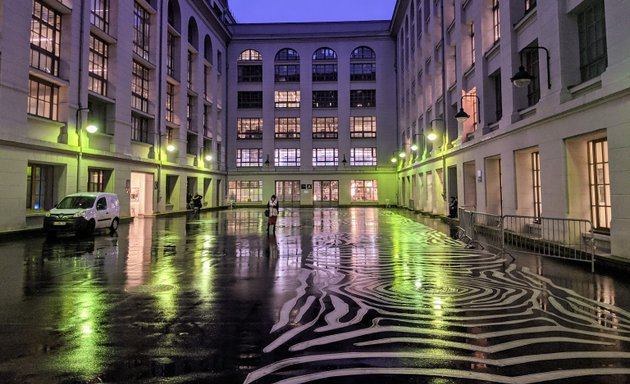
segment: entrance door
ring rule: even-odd
[[[153,213],[153,192],[154,178],[153,174],[145,173],[132,172],[130,182],[130,215],[134,217],[154,214]]]
[[[300,180],[275,180],[275,193],[279,202],[281,203],[281,206],[300,206]]]
[[[322,206],[323,205],[338,205],[339,201],[339,180],[313,180],[313,199],[314,205]]]

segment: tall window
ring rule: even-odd
[[[287,203],[294,202],[300,203],[300,180],[275,180],[275,193],[278,197],[278,201]]]
[[[359,202],[364,201],[370,201],[374,202],[378,201],[378,193],[377,180],[351,180],[351,200]]]
[[[194,111],[196,102],[196,100],[195,96],[189,95],[188,94],[187,99],[186,112],[187,130],[192,131],[197,131],[193,120],[195,115]]]
[[[262,202],[262,181],[258,180],[230,180],[228,183],[228,192],[229,198],[238,203],[251,202]]]
[[[194,76],[194,54],[190,51],[188,51],[187,60],[187,81],[188,87],[189,89],[193,89]]]
[[[493,30],[493,34],[494,42],[497,42],[500,38],[500,19],[499,4],[499,0],[492,0],[492,8]]]
[[[275,91],[274,95],[275,105],[276,108],[300,108],[300,91],[296,90],[294,91]]]
[[[274,155],[275,162],[275,166],[282,167],[299,167],[301,162],[300,148],[276,148]]]
[[[171,123],[175,123],[175,85],[167,82],[166,87],[166,96],[165,105],[166,111],[165,118],[167,122]]]
[[[110,9],[109,4],[109,0],[91,0],[90,23],[99,29],[106,33],[109,33],[109,11]]]
[[[538,103],[540,99],[540,92],[539,69],[539,53],[537,49],[528,49],[523,52],[523,55],[525,63],[525,67],[528,73],[529,73],[534,77],[528,86],[527,96],[528,106],[532,106]]]
[[[261,91],[239,91],[237,95],[237,107],[241,109],[254,108],[258,109],[263,107],[263,95]]]
[[[192,133],[187,133],[187,138],[186,153],[192,155],[197,155],[198,151],[198,137],[196,134]]]
[[[279,50],[275,58],[275,66],[274,70],[275,74],[275,82],[300,82],[300,75],[299,54],[295,50],[288,48]]]
[[[203,133],[205,137],[212,137],[211,126],[210,122],[211,110],[210,112],[211,106],[209,105],[205,105],[204,103],[203,108]]]
[[[495,117],[497,123],[502,117],[502,95],[501,80],[501,76],[500,72],[498,72],[491,77],[492,85],[493,83],[494,93]]]
[[[88,183],[87,188],[88,192],[102,192],[106,191],[107,185],[111,175],[112,171],[104,169],[88,169]]]
[[[376,107],[376,90],[350,90],[350,107]]]
[[[372,147],[367,147],[365,148],[351,148],[351,155],[350,164],[353,166],[373,166],[377,165],[376,148]]]
[[[533,212],[537,222],[540,220],[542,210],[541,201],[541,181],[540,158],[540,153],[537,151],[531,153],[531,168],[532,176],[533,198]]]
[[[53,120],[58,120],[58,115],[59,91],[59,87],[51,83],[32,77],[29,80],[28,111],[28,113],[37,116]]]
[[[338,148],[313,148],[313,166],[338,166]]]
[[[241,140],[244,139],[262,139],[263,119],[261,118],[237,118],[237,139]]]
[[[246,148],[242,149],[237,149],[237,167],[260,167],[263,165],[262,156],[262,149],[258,148]]]
[[[150,29],[150,13],[142,7],[139,3],[135,2],[134,4],[133,27],[133,51],[145,60],[149,60]]]
[[[352,116],[351,121],[350,132],[351,138],[372,138],[376,137],[376,116]]]
[[[166,62],[167,74],[169,76],[175,78],[175,52],[177,51],[176,46],[177,37],[168,31],[167,36],[167,44],[166,48],[167,54]]]
[[[53,206],[54,180],[54,166],[35,164],[29,164],[27,168],[26,208],[36,210],[50,210]]]
[[[335,90],[331,90],[329,91],[312,91],[312,108],[337,108],[338,104],[337,91]]]
[[[335,51],[329,48],[320,48],[314,52],[312,59],[313,60],[312,77],[312,81],[337,81],[337,55]]]
[[[339,180],[314,180],[313,185],[313,200],[317,202],[339,202]]]
[[[583,10],[577,15],[578,21],[581,81],[585,81],[593,78],[604,72],[607,66],[607,54],[606,33],[604,4],[604,0],[597,0],[591,2],[586,9]]]
[[[91,34],[90,33],[89,50],[89,80],[88,89],[93,92],[97,93],[104,96],[107,96],[107,80],[108,68],[109,46],[105,41]]]
[[[300,139],[300,117],[286,117],[284,118],[274,118],[274,124],[275,138],[280,139]]]
[[[257,50],[249,49],[242,52],[239,56],[237,67],[237,82],[262,82],[262,56]]]
[[[606,138],[590,141],[588,145],[589,176],[592,224],[595,230],[603,232],[610,232],[611,213],[612,209],[611,205],[610,186],[607,137]]]
[[[143,112],[148,113],[149,109],[149,69],[134,61],[132,65],[132,82],[131,86],[132,94],[132,107]]]
[[[60,52],[61,30],[61,15],[52,8],[38,1],[34,1],[33,6],[30,41],[30,66],[55,76],[59,76]]]
[[[471,66],[475,64],[476,58],[476,49],[475,40],[474,23],[471,23],[470,26],[469,33],[470,53]]]
[[[338,117],[314,117],[312,121],[312,135],[313,139],[338,139]]]
[[[357,48],[351,53],[350,62],[350,81],[372,81],[376,80],[376,56],[374,52],[371,48],[363,46]]]
[[[131,140],[139,142],[150,143],[149,134],[149,120],[146,118],[140,116],[132,115],[131,128]]]

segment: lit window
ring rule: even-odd
[[[142,7],[139,3],[135,2],[134,4],[133,25],[133,48],[134,52],[145,60],[149,60],[150,28],[150,13]]]
[[[312,127],[313,132],[312,135],[313,139],[338,139],[338,117],[314,117]]]
[[[300,108],[300,91],[275,91],[275,95],[274,99],[276,108]]]
[[[132,94],[132,107],[140,111],[147,113],[149,108],[149,69],[134,61],[132,67],[132,82],[131,86]]]
[[[351,138],[371,138],[376,137],[376,116],[351,116],[351,125],[350,130]]]
[[[377,165],[376,148],[372,147],[367,147],[365,148],[351,148],[351,153],[350,164],[353,166],[373,166]]]
[[[492,0],[492,6],[493,28],[493,34],[494,42],[497,42],[500,38],[500,19],[499,4],[499,0]]]
[[[28,113],[37,116],[52,120],[58,120],[58,115],[59,91],[59,87],[51,83],[32,77],[29,80],[28,111]]]
[[[378,201],[378,195],[377,180],[351,180],[351,200],[357,202],[368,201],[373,202]]]
[[[90,23],[99,29],[106,33],[109,33],[109,19],[110,13],[109,0],[91,0]]]
[[[26,205],[26,209],[39,210],[48,210],[53,208],[54,188],[54,167],[49,165],[33,164],[28,164],[27,171]]]
[[[31,66],[54,76],[59,76],[60,54],[61,28],[61,15],[52,8],[38,1],[33,1],[33,7],[31,24],[30,45],[30,64]]]
[[[109,46],[105,41],[91,34],[90,33],[89,50],[89,80],[88,89],[93,92],[97,93],[104,96],[107,96],[107,80],[108,68]]]
[[[275,166],[282,167],[299,167],[301,162],[300,149],[298,148],[276,148],[274,154]]]
[[[249,148],[244,149],[237,149],[237,162],[236,167],[260,167],[263,165],[262,156],[262,149],[256,148],[253,149]]]
[[[338,149],[334,148],[313,148],[313,166],[338,166]]]
[[[607,137],[599,140],[590,141],[588,144],[589,177],[591,208],[591,218],[594,229],[601,232],[610,232],[610,226],[612,209],[611,205],[610,184]]]
[[[534,216],[538,222],[541,216],[541,211],[542,207],[541,202],[541,180],[540,157],[540,153],[537,151],[531,153],[531,169],[532,175],[533,197],[533,208]]]
[[[112,170],[104,169],[96,169],[90,168],[88,171],[88,181],[87,192],[105,192],[112,173]]]
[[[275,138],[280,139],[300,139],[300,117],[287,117],[285,118],[275,118],[274,123]]]
[[[263,118],[237,118],[237,139],[262,139]]]
[[[228,193],[230,200],[234,201],[238,203],[253,202],[262,202],[262,181],[258,180],[230,180],[228,183]]]
[[[339,202],[339,180],[313,180],[313,200],[317,202]]]

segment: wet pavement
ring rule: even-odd
[[[275,236],[266,236],[263,209],[240,209],[202,213],[198,216],[138,219],[120,227],[116,236],[104,232],[88,238],[63,237],[48,241],[43,237],[0,242],[0,383],[330,383],[630,383],[630,285],[625,278],[590,272],[588,265],[520,255],[514,261],[469,248],[449,237],[445,224],[403,211],[372,208],[332,209],[284,209]]]

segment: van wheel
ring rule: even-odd
[[[119,224],[119,220],[118,218],[114,218],[111,223],[110,228],[109,227],[111,233],[116,232],[118,228]]]

